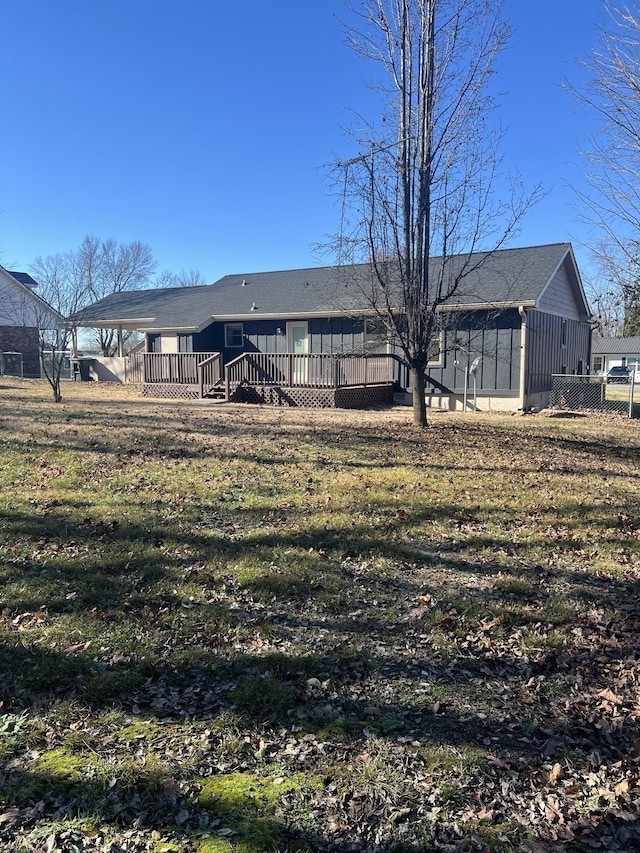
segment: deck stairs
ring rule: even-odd
[[[208,399],[213,399],[222,400],[226,399],[226,389],[224,379],[219,379],[214,384],[210,384],[203,387],[202,397]]]

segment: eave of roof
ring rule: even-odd
[[[460,303],[453,305],[440,305],[436,310],[442,313],[472,311],[480,311],[503,310],[525,308],[535,308],[537,304],[537,300],[517,300],[519,301],[497,302]]]

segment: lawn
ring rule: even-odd
[[[134,388],[65,383],[63,403],[55,405],[45,384],[0,378],[0,850],[17,851],[256,853],[263,851],[640,851],[640,659],[640,435],[637,422],[611,418],[434,414],[425,432],[413,431],[409,409],[347,412],[142,400]]]

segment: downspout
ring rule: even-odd
[[[525,307],[521,305],[518,309],[521,320],[521,342],[520,346],[521,350],[520,359],[520,388],[519,409],[526,410],[527,390],[525,387],[526,375],[526,367],[527,355],[526,351],[527,337],[527,319]]]

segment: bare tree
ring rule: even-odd
[[[590,304],[595,308],[594,313],[597,320],[596,330],[603,337],[616,337],[621,334],[624,327],[624,312],[620,300],[620,294],[614,284],[607,288],[599,279],[593,283],[586,281],[586,291]]]
[[[32,268],[38,283],[38,292],[21,295],[21,321],[25,328],[37,328],[39,357],[41,370],[51,387],[55,403],[62,401],[61,380],[65,372],[65,360],[68,358],[75,329],[66,319],[74,313],[79,306],[82,291],[74,277],[74,271],[69,256],[57,255],[42,259],[37,259]]]
[[[463,280],[491,255],[475,255],[479,249],[495,251],[513,234],[521,218],[539,194],[539,188],[527,196],[512,182],[507,189],[507,199],[496,201],[492,190],[501,163],[497,152],[502,133],[489,127],[488,117],[496,105],[488,86],[496,58],[511,35],[509,26],[501,20],[502,0],[362,0],[350,8],[358,23],[348,27],[349,42],[357,52],[380,67],[384,107],[379,121],[354,134],[358,147],[356,156],[336,161],[334,169],[342,200],[342,222],[336,245],[340,263],[367,262],[371,268],[370,284],[363,290],[366,301],[396,339],[411,370],[415,425],[426,426],[425,371],[439,328],[439,311],[457,292]]]
[[[598,330],[604,337],[617,336],[631,336],[640,334],[640,256],[635,257],[629,252],[622,253],[616,244],[607,237],[591,245],[596,272],[587,283],[588,294],[591,304],[595,306],[598,319]]]
[[[198,270],[190,268],[188,271],[182,269],[177,278],[179,288],[180,287],[190,287],[203,286],[207,284],[207,282],[203,274]]]
[[[199,270],[193,269],[186,270],[182,269],[178,275],[168,270],[164,271],[157,276],[155,282],[155,287],[178,287],[182,288],[190,287],[203,286],[207,284],[207,280]]]
[[[581,64],[587,75],[587,82],[582,86],[568,86],[573,94],[595,119],[597,127],[581,153],[586,165],[587,192],[576,190],[582,219],[593,228],[594,240],[590,247],[600,272],[602,284],[597,288],[598,296],[610,303],[613,291],[618,293],[618,309],[624,313],[624,334],[636,334],[640,303],[640,12],[637,3],[615,5],[605,0],[604,22],[599,29],[597,44]]]
[[[74,278],[82,283],[85,292],[82,302],[94,302],[111,294],[126,291],[143,289],[152,285],[152,276],[157,266],[149,246],[138,241],[123,245],[112,239],[102,241],[92,236],[86,236],[78,250],[71,254],[70,260],[73,267]],[[95,331],[97,344],[105,356],[114,355],[117,347],[116,329],[99,329]]]
[[[150,247],[138,241],[127,244],[121,244],[112,239],[104,241],[87,234],[78,248],[67,253],[37,258],[31,268],[43,288],[53,288],[54,302],[62,302],[66,306],[72,306],[75,311],[110,294],[135,289],[143,289],[153,285],[152,276],[156,267]],[[117,330],[111,329],[94,330],[96,344],[105,356],[115,355]]]
[[[175,273],[168,269],[166,269],[157,274],[154,280],[154,288],[173,288],[179,286],[178,279]]]

